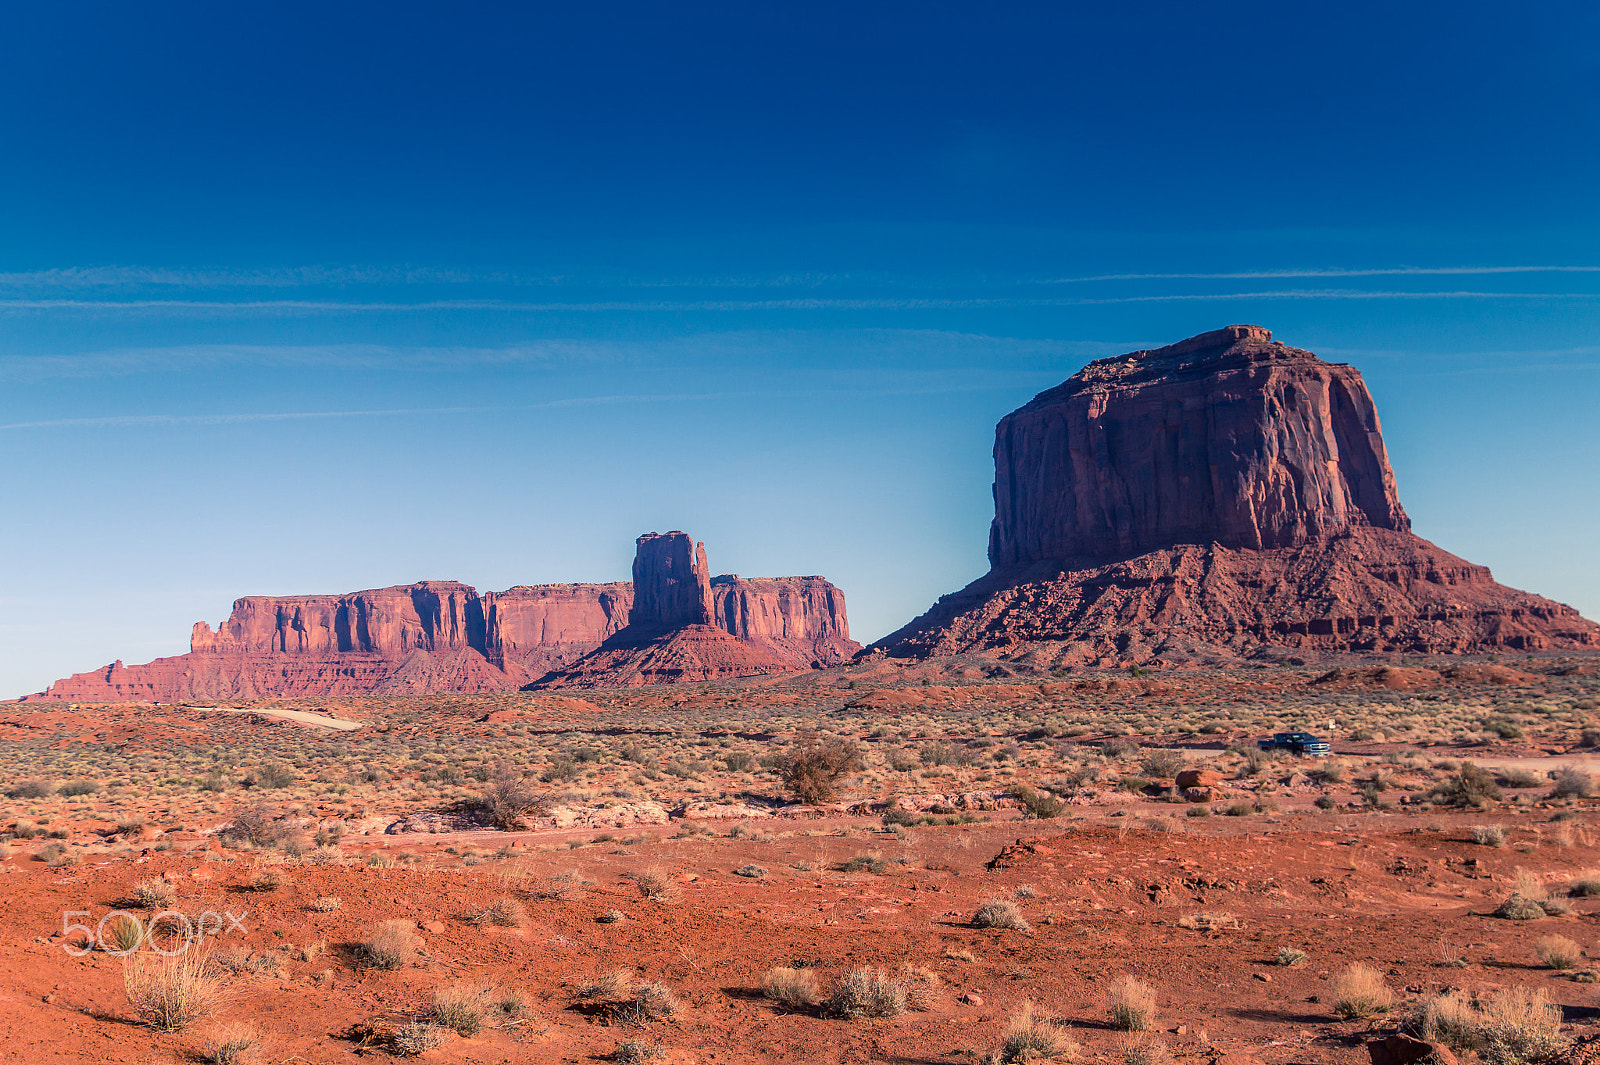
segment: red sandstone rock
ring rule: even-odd
[[[1600,627],[1561,604],[1496,584],[1486,568],[1468,563],[1409,533],[1370,399],[1356,371],[1276,343],[1260,327],[1234,326],[1162,349],[1099,361],[1002,420],[997,432],[990,572],[874,646],[904,658],[979,652],[1041,666],[1227,660],[1263,653],[1467,653],[1600,646]]]
[[[649,533],[637,538],[633,574],[634,598],[628,625],[637,627],[672,628],[685,625],[710,625],[713,617],[713,603],[704,546],[680,531],[671,531],[665,534]]]
[[[1310,352],[1271,342],[1271,332],[1256,326],[1232,326],[1163,348],[1097,361],[1000,421],[995,438],[995,517],[991,526],[990,561],[997,569],[1060,558],[1102,563],[1181,543],[1216,543],[1232,548],[1282,548],[1362,527],[1408,531],[1372,401],[1357,370],[1325,363]]]
[[[651,684],[707,681],[785,672],[810,666],[772,649],[743,639],[711,624],[713,602],[704,547],[676,530],[663,536],[653,533],[638,537],[634,564],[635,598],[629,625],[567,669],[549,673],[527,689],[556,688],[634,687]],[[726,601],[735,623],[749,631],[748,614],[742,611],[738,577],[728,577]],[[784,631],[768,623],[764,632]]]
[[[506,672],[519,672],[531,678],[572,663],[625,626],[633,600],[633,585],[624,582],[605,584],[566,584],[514,587],[502,592],[489,592],[482,597],[485,623],[484,654],[489,661]]]
[[[190,653],[128,668],[119,662],[59,681],[32,699],[175,702],[185,700],[514,690],[578,661],[624,629],[635,605],[634,585],[628,583],[522,586],[482,595],[456,581],[423,583],[337,595],[241,598],[215,633],[205,621],[194,625]],[[650,589],[643,611],[652,638],[666,633],[660,618],[704,615],[731,633],[727,642],[703,636],[656,648],[650,664],[621,665],[623,683],[654,683],[787,671],[843,662],[861,648],[849,638],[844,596],[822,577],[763,578],[707,577],[704,548],[680,533],[641,537],[637,569]],[[634,647],[645,641],[636,630]]]
[[[823,577],[742,578],[737,575],[722,575],[711,579],[714,623],[731,634],[801,668],[814,663],[827,667],[848,660],[861,646],[850,638],[843,593]]]
[[[713,681],[786,672],[803,667],[777,659],[760,647],[740,640],[712,625],[688,625],[664,631],[626,629],[566,670],[554,672],[530,686],[528,690],[552,688],[605,688]]]
[[[1453,1052],[1441,1043],[1425,1041],[1399,1032],[1368,1041],[1366,1047],[1372,1065],[1449,1065],[1457,1065],[1458,1060]]]
[[[1217,787],[1224,783],[1224,778],[1222,774],[1216,771],[1191,769],[1181,771],[1176,775],[1175,786],[1180,789],[1205,788]]]

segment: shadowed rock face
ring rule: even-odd
[[[629,618],[630,626],[664,628],[695,624],[707,625],[712,621],[713,603],[704,546],[681,531],[672,531],[665,534],[649,533],[637,538],[633,574],[634,599]]]
[[[1272,342],[1270,331],[1254,326],[1232,326],[1166,347],[1098,361],[1001,420],[996,433],[994,503],[988,558],[996,569],[1056,559],[1101,563],[1180,543],[1215,543],[1232,548],[1282,548],[1358,527],[1408,531],[1371,396],[1355,368],[1324,362],[1312,353]]]
[[[1099,361],[1005,417],[997,426],[990,572],[874,646],[901,657],[982,652],[1049,668],[1081,664],[1223,662],[1280,648],[1322,653],[1456,653],[1600,646],[1600,628],[1567,606],[1496,584],[1488,572],[1414,535],[1399,499],[1373,402],[1356,370],[1277,343],[1259,326],[1232,326],[1167,347]]]

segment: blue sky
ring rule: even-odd
[[[857,638],[879,637],[984,570],[994,421],[1093,358],[1245,321],[1363,371],[1377,399],[1404,501],[1420,534],[1520,585],[1600,616],[1595,460],[1600,459],[1599,15],[1592,5],[1022,5],[609,5],[280,5],[250,13],[207,4],[81,4],[12,10],[0,48],[0,462],[0,696],[35,690],[72,671],[184,651],[192,621],[218,621],[239,594],[342,591],[427,578],[459,578],[487,591],[519,583],[626,578],[635,534],[681,527],[704,539],[717,572],[826,574],[845,589]]]

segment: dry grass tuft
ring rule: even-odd
[[[172,884],[157,877],[143,880],[134,885],[132,897],[137,904],[148,909],[164,909],[172,905],[176,898],[176,890]]]
[[[925,1012],[934,1008],[937,988],[942,984],[938,974],[928,968],[910,963],[906,963],[902,967],[899,974],[906,993],[906,1008],[912,1011]]]
[[[1354,962],[1336,975],[1330,983],[1334,1013],[1347,1020],[1365,1018],[1390,1009],[1394,999],[1381,974],[1369,966]]]
[[[1028,931],[1031,927],[1015,903],[1005,899],[993,899],[983,902],[974,915],[972,922],[976,927]]]
[[[626,996],[633,987],[633,974],[627,970],[618,970],[608,974],[586,977],[576,984],[573,991],[573,997],[579,1002],[597,1002],[618,999]]]
[[[1029,999],[1010,1019],[1000,1047],[994,1058],[1002,1063],[1026,1063],[1042,1058],[1076,1057],[1081,1048],[1068,1035],[1064,1025],[1056,1018],[1038,1009],[1033,1001]]]
[[[776,967],[767,970],[763,978],[763,989],[768,999],[790,1009],[806,1009],[814,1006],[820,1001],[821,995],[814,972],[808,969],[798,969],[786,967]]]
[[[333,896],[323,896],[316,899],[312,905],[312,909],[316,911],[325,913],[339,910],[342,906],[342,902],[341,898]]]
[[[382,922],[360,946],[359,954],[363,965],[368,968],[393,971],[404,967],[414,956],[422,945],[411,921],[394,919]]]
[[[431,1017],[435,1024],[452,1030],[464,1038],[469,1038],[477,1034],[483,1027],[485,1014],[488,1009],[488,992],[483,988],[457,984],[438,989],[434,993]]]
[[[243,1065],[256,1060],[260,1037],[256,1029],[248,1023],[234,1022],[217,1028],[208,1039],[202,1058],[213,1065]]]
[[[1304,964],[1308,956],[1302,951],[1296,948],[1285,946],[1280,949],[1275,958],[1275,963],[1280,966],[1293,968]]]
[[[508,897],[501,897],[486,906],[474,910],[469,917],[474,924],[488,924],[504,928],[520,928],[527,921],[527,913],[524,907],[517,901]]]
[[[1171,1065],[1173,1057],[1166,1043],[1160,1039],[1150,1038],[1128,1039],[1121,1048],[1121,1054],[1125,1065]]]
[[[659,903],[668,903],[678,898],[680,891],[667,872],[656,867],[633,874],[633,878],[641,896],[651,901]]]
[[[1570,1041],[1561,1032],[1561,1008],[1549,1001],[1548,992],[1542,988],[1531,989],[1518,986],[1494,993],[1480,1002],[1483,1018],[1478,1026],[1480,1060],[1487,1065],[1521,1065],[1549,1060],[1565,1050]]]
[[[100,936],[100,941],[107,952],[117,955],[128,955],[138,950],[145,937],[145,929],[138,919],[130,915],[123,915],[105,924],[104,929]]]
[[[1578,944],[1571,940],[1559,935],[1551,935],[1539,938],[1534,945],[1535,951],[1543,963],[1550,968],[1558,970],[1566,970],[1574,968],[1583,951]]]
[[[1177,923],[1179,927],[1199,931],[1212,931],[1235,930],[1240,926],[1237,918],[1228,913],[1196,913],[1180,917]]]
[[[904,1012],[906,995],[902,986],[880,969],[865,967],[849,971],[842,975],[827,1003],[827,1013],[850,1020],[895,1017]]]
[[[621,1008],[622,1016],[636,1021],[669,1019],[681,1011],[681,1003],[672,990],[658,980],[640,984],[635,991],[632,1000]]]
[[[1152,1025],[1156,1011],[1156,998],[1154,989],[1128,973],[1113,980],[1107,991],[1107,1000],[1110,1019],[1113,1026],[1124,1031],[1136,1032],[1149,1030]]]
[[[220,978],[212,972],[204,955],[195,950],[174,958],[157,958],[146,955],[127,958],[124,963],[124,985],[128,1000],[143,1022],[160,1031],[178,1032],[215,1013],[224,995]]]

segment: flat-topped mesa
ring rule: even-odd
[[[1358,370],[1270,340],[1270,330],[1237,324],[1158,349],[1099,360],[1001,420],[996,431],[994,501],[989,553],[992,568],[1006,569],[1049,560],[1068,560],[1078,565],[1115,560],[1181,544],[1213,543],[1244,549],[1285,548],[1359,527],[1407,531],[1411,524],[1401,506],[1374,405]]]
[[[230,616],[214,633],[205,621],[195,623],[191,635],[192,653],[244,653],[317,654],[337,652],[367,652],[400,657],[417,650],[446,651],[484,647],[485,625],[481,599],[472,587],[452,581],[425,581],[414,584],[355,592],[342,595],[252,596],[235,600]]]
[[[704,546],[682,532],[674,530],[665,534],[647,533],[637,538],[633,574],[634,597],[629,616],[629,626],[664,629],[694,624],[712,624],[713,601]]]
[[[860,646],[851,640],[843,592],[823,577],[745,578],[730,574],[713,577],[710,582],[714,603],[714,624],[742,640],[763,646],[776,655],[797,661],[831,665],[849,659]]]
[[[996,431],[990,572],[874,645],[902,658],[981,652],[1049,670],[1080,664],[1218,662],[1285,652],[1322,654],[1471,653],[1600,647],[1600,627],[1562,604],[1499,585],[1487,571],[1414,535],[1399,499],[1372,398],[1356,369],[1274,341],[1266,328],[1238,324],[1164,347],[1097,361],[1003,418]]]

